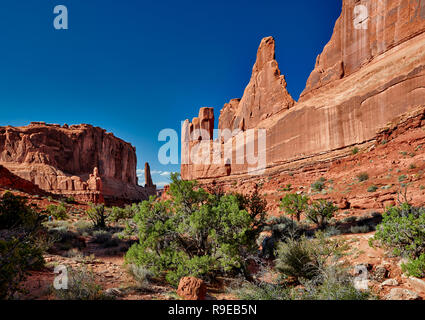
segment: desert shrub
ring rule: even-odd
[[[124,208],[116,207],[112,207],[110,210],[108,217],[108,221],[114,222],[118,222],[122,220],[125,220],[132,219],[136,213],[138,209],[138,207],[135,203],[131,206],[125,206]]]
[[[371,298],[371,295],[369,291],[361,291],[355,288],[354,283],[354,279],[346,269],[338,266],[332,265],[321,269],[318,276],[312,280],[303,282],[303,290],[299,291],[298,295],[300,299],[307,300],[363,300],[367,300]]]
[[[278,249],[278,257],[276,263],[276,270],[280,272],[284,276],[298,278],[312,279],[318,275],[319,265],[312,250],[314,250],[310,241],[305,238],[299,241],[291,239],[284,243],[281,243]]]
[[[405,181],[406,179],[407,181],[407,176],[406,175],[402,175],[398,177],[398,181],[401,182]]]
[[[328,226],[323,232],[326,237],[331,237],[341,235],[342,232],[341,231],[338,227],[334,226]]]
[[[364,172],[363,173],[359,173],[357,176],[358,181],[361,182],[369,180],[369,176],[368,173]]]
[[[352,154],[355,155],[359,152],[359,148],[358,147],[354,147],[352,150]]]
[[[418,258],[421,254],[425,253],[425,208],[421,207],[414,207],[407,203],[405,203],[397,207],[391,207],[384,213],[382,223],[377,226],[377,231],[374,237],[374,239],[379,241],[386,246],[393,249],[394,255],[405,255],[413,259]]]
[[[368,192],[372,193],[377,191],[379,188],[377,186],[373,185],[369,187],[368,186],[367,192]]]
[[[370,226],[368,225],[365,225],[361,226],[353,226],[350,228],[350,232],[354,234],[365,233],[371,232],[370,231]]]
[[[72,196],[66,198],[65,197],[64,202],[70,204],[75,204],[76,202],[75,198]]]
[[[311,187],[313,191],[320,192],[325,188],[326,180],[326,179],[322,177],[323,178],[321,178],[315,182],[311,184]]]
[[[281,285],[272,283],[262,282],[258,283],[244,282],[240,288],[235,288],[229,291],[241,300],[292,300],[291,290]]]
[[[409,275],[414,277],[421,278],[425,277],[425,254],[421,254],[418,258],[414,259],[410,259],[407,263],[403,264],[402,265],[402,270]]]
[[[153,273],[149,270],[148,269],[141,266],[138,266],[134,264],[129,264],[128,267],[128,271],[129,273],[137,283],[138,287],[143,289],[148,287],[153,276]]]
[[[48,248],[50,244],[49,239],[42,224],[46,217],[37,212],[34,208],[28,206],[25,199],[21,197],[15,196],[11,192],[7,192],[0,197],[0,299],[9,299],[14,297],[16,293],[22,292],[21,282],[25,280],[31,270],[35,270],[41,268],[44,264],[43,254]]]
[[[299,280],[311,280],[317,278],[325,267],[335,262],[343,255],[344,255],[348,248],[344,240],[336,240],[327,238],[322,232],[316,233],[316,238],[310,239],[303,237],[298,240],[289,240],[285,243],[280,244],[278,248],[278,256],[276,260],[276,270],[280,272],[282,276],[293,277]]]
[[[91,223],[87,221],[80,220],[75,223],[74,226],[77,232],[82,235],[87,235],[92,231],[93,227],[92,223]]]
[[[102,300],[106,299],[106,295],[103,292],[101,287],[95,281],[95,277],[93,273],[85,268],[75,269],[68,271],[68,289],[53,289],[54,294],[58,300]]]
[[[106,207],[102,204],[98,205],[90,204],[90,208],[87,210],[87,214],[89,218],[92,222],[95,228],[104,229],[106,228],[106,224],[107,214],[105,208]]]
[[[325,200],[321,199],[313,202],[308,208],[306,212],[307,219],[312,222],[316,224],[319,228],[323,228],[327,225],[329,220],[333,217],[335,213],[338,209],[332,202]]]
[[[60,205],[56,205],[50,204],[52,205],[47,206],[46,210],[48,214],[58,220],[63,220],[67,219],[68,215],[67,214],[67,210],[64,204],[62,203],[58,204]]]
[[[107,242],[112,239],[112,234],[109,232],[105,230],[96,230],[95,232],[94,230],[92,234],[93,238],[92,242],[99,244],[103,244]]]
[[[267,220],[267,225],[264,230],[268,231],[272,231],[273,238],[279,241],[285,241],[288,239],[298,239],[302,235],[303,231],[302,227],[295,221],[284,216],[278,217],[273,217]]]
[[[295,194],[288,194],[283,197],[280,203],[280,207],[287,215],[294,216],[296,217],[297,221],[300,221],[301,215],[307,208],[307,207],[309,199],[307,196],[293,193]]]
[[[357,218],[354,216],[351,216],[347,217],[341,220],[342,223],[353,223],[357,221]]]
[[[126,262],[145,267],[157,276],[165,273],[167,281],[176,285],[182,276],[195,276],[203,278],[213,277],[217,274],[238,271],[246,272],[246,256],[252,253],[256,245],[254,235],[261,231],[250,232],[259,219],[253,219],[253,215],[264,213],[252,212],[251,214],[245,209],[240,210],[241,204],[236,195],[213,195],[198,187],[195,181],[180,181],[178,174],[171,174],[170,194],[173,200],[163,201],[156,201],[153,197],[139,205],[139,210],[133,218],[138,230],[139,242],[131,247],[126,255]]]

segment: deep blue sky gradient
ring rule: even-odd
[[[294,98],[298,98],[314,65],[316,57],[330,39],[335,21],[341,12],[341,0],[272,1],[228,0],[201,1],[73,0],[1,0],[0,5],[0,125],[25,125],[32,121],[65,124],[88,123],[102,127],[136,146],[139,168],[143,168],[146,161],[150,162],[155,183],[168,182],[167,174],[159,175],[165,171],[179,171],[179,166],[162,166],[157,159],[158,148],[164,143],[158,141],[158,133],[165,128],[172,128],[180,132],[180,121],[196,116],[200,107],[214,107],[217,120],[223,104],[234,98],[240,98],[249,81],[258,46],[263,37],[274,36],[277,44],[276,56],[281,71],[286,77],[289,91]],[[69,31],[53,29],[53,7],[65,4],[69,11]]]

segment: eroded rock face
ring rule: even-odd
[[[342,78],[349,76],[377,57],[425,30],[425,0],[394,0],[390,1],[384,0],[369,1],[349,0],[343,0],[343,8],[342,13],[336,23],[331,40],[325,47],[322,53],[317,57],[316,65],[307,82],[306,88],[301,96],[307,98],[309,93],[318,88]],[[362,20],[362,8],[354,9],[360,5],[366,6],[367,12],[366,20]]]
[[[375,140],[378,131],[396,118],[418,108],[425,108],[425,4],[425,0],[362,1],[356,0],[344,0],[341,16],[336,23],[332,38],[316,61],[316,65],[307,82],[306,87],[299,101],[292,106],[293,101],[285,90],[286,85],[274,59],[274,42],[272,38],[264,38],[261,44],[251,80],[241,100],[233,100],[222,109],[218,126],[221,130],[227,128],[245,130],[263,128],[267,130],[266,149],[266,173],[288,164],[325,155],[330,158],[341,150]],[[225,156],[220,164],[196,164],[190,161],[182,166],[182,178],[187,179],[203,179],[225,177],[236,178],[247,174],[249,166],[236,163],[235,152],[231,160]],[[359,4],[367,8],[367,28],[358,27],[357,21]],[[220,142],[234,144],[239,136],[246,134],[242,132],[230,138],[222,138]],[[222,151],[211,151],[212,157]],[[197,142],[192,141],[191,149]]]
[[[137,185],[136,167],[137,161],[134,147],[100,128],[85,124],[69,126],[50,125],[38,122],[25,127],[0,127],[0,164],[7,168],[16,175],[35,184],[45,191],[67,195],[72,195],[81,200],[101,202],[105,199],[114,199],[137,200],[145,199],[148,195],[145,189]]]
[[[231,132],[235,129],[245,130],[257,127],[260,121],[268,118],[275,114],[288,109],[294,105],[294,101],[286,89],[287,86],[284,75],[281,75],[275,56],[275,42],[273,37],[267,37],[262,40],[259,47],[255,64],[252,71],[252,75],[249,83],[244,92],[242,99],[238,100],[232,100],[222,109],[219,121],[219,128],[223,130],[228,128]]]

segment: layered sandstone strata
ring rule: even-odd
[[[235,141],[249,129],[266,129],[266,166],[268,170],[307,158],[314,158],[375,139],[378,130],[397,117],[416,108],[425,106],[425,18],[425,1],[412,0],[374,1],[344,0],[341,15],[337,21],[331,39],[317,59],[315,67],[299,100],[295,104],[286,90],[286,84],[274,60],[274,42],[272,38],[266,38],[261,42],[251,80],[241,100],[233,100],[222,109],[218,125],[219,129],[240,129],[230,137],[220,138],[215,141],[209,159],[222,154],[226,144],[231,144],[233,150],[240,148]],[[250,165],[237,164],[234,150],[231,159],[222,156],[221,163],[194,163],[190,160],[182,165],[182,177],[186,179],[197,179],[244,175],[248,172]],[[360,27],[357,23],[360,5],[367,9],[367,15]],[[191,140],[189,150],[201,143]],[[217,150],[216,143],[224,144]]]
[[[40,122],[33,122],[27,127],[0,127],[0,164],[18,176],[31,182],[48,192],[72,196],[80,200],[100,202],[104,200],[126,200],[133,201],[146,199],[151,191],[138,185],[136,173],[137,160],[134,147],[120,139],[100,128],[85,124],[68,126],[53,125]]]

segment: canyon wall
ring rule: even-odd
[[[310,76],[298,102],[294,101],[286,90],[286,82],[280,72],[274,55],[275,43],[272,37],[262,39],[251,79],[241,99],[234,99],[224,106],[221,112],[218,126],[220,130],[229,129],[234,132],[229,136],[209,137],[190,135],[192,123],[186,121],[183,130],[183,141],[188,141],[188,154],[200,144],[211,145],[209,156],[203,153],[203,161],[193,162],[190,156],[182,165],[181,171],[183,179],[201,179],[227,177],[234,178],[247,174],[251,165],[237,163],[235,155],[240,145],[236,141],[251,129],[266,129],[266,145],[265,152],[267,172],[304,159],[312,159],[328,154],[332,158],[332,153],[347,148],[374,140],[379,130],[398,116],[425,105],[425,0],[344,0],[341,15],[337,21],[330,41],[316,60],[316,64]],[[359,6],[367,9],[367,16],[359,22]],[[228,147],[233,149],[231,158],[222,155]],[[221,163],[210,160],[221,156]],[[258,143],[258,138],[254,135],[251,139]]]
[[[0,164],[18,176],[33,183],[48,192],[74,197],[80,200],[97,202],[122,200],[135,201],[146,199],[149,194],[156,194],[152,185],[147,188],[139,187],[136,173],[137,161],[135,148],[129,144],[100,128],[85,124],[80,125],[64,126],[33,122],[27,127],[0,127]]]

